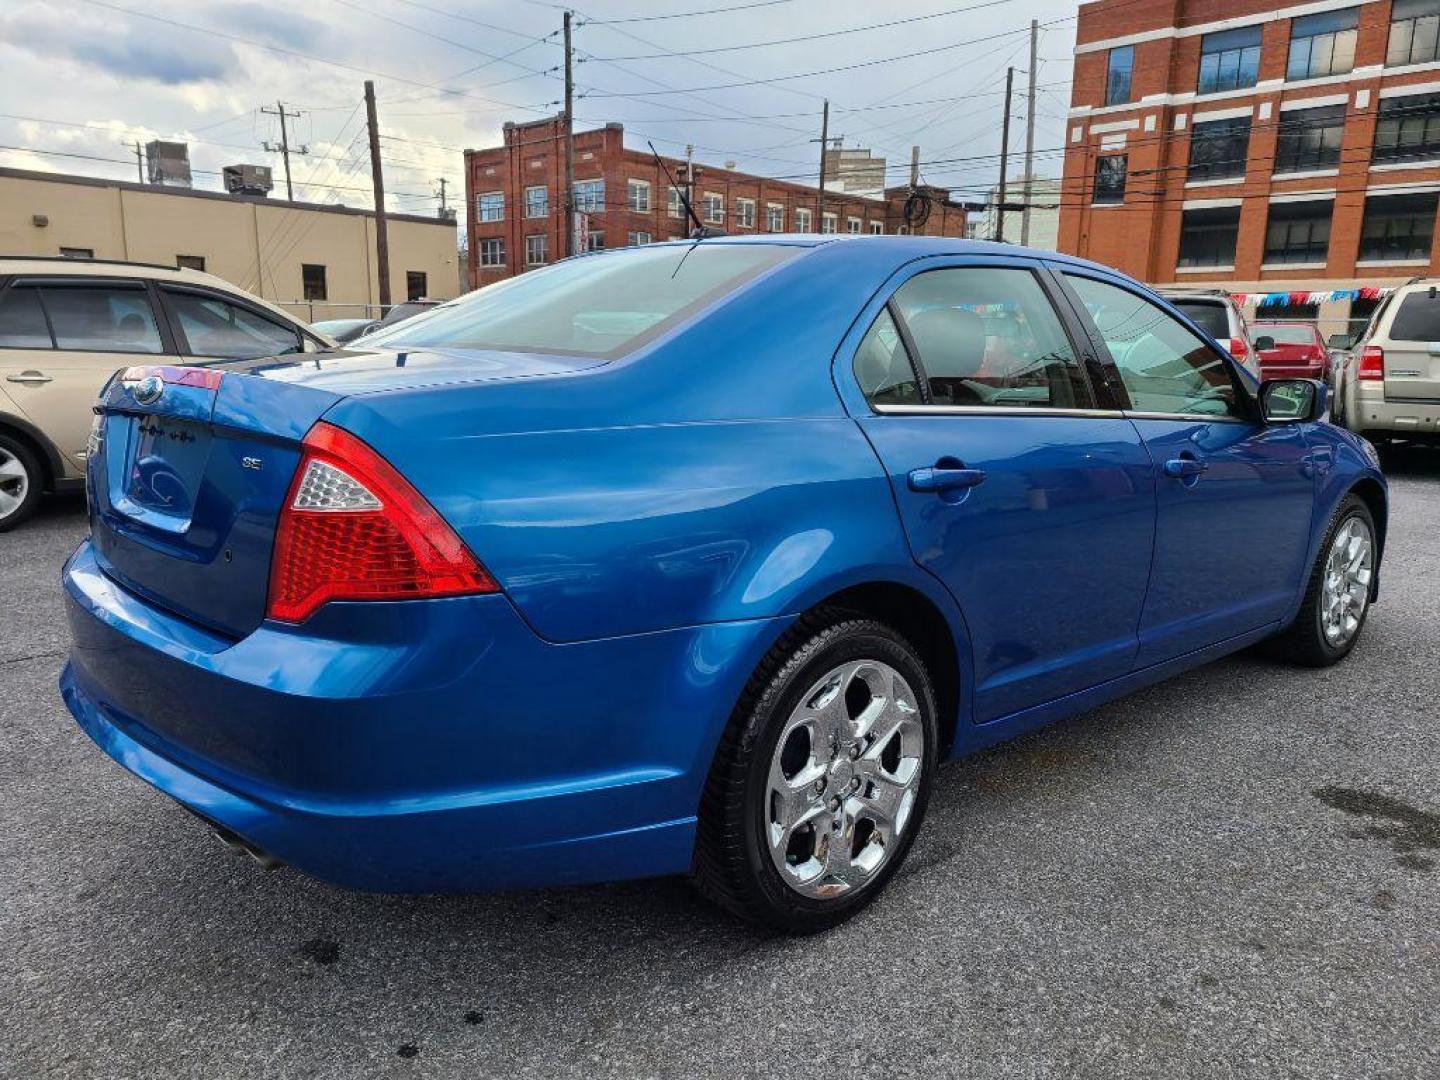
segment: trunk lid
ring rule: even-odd
[[[278,518],[302,453],[301,440],[320,417],[343,398],[436,386],[569,374],[602,364],[596,359],[467,350],[339,352],[229,364],[223,368],[161,367],[131,368],[108,384],[97,406],[96,430],[87,467],[92,510],[92,537],[98,563],[109,576],[134,593],[185,618],[238,639],[255,629],[265,617],[271,561]]]
[[[1388,332],[1379,342],[1384,352],[1384,392],[1387,400],[1432,402],[1440,400],[1440,299],[1434,286],[1403,295]]]

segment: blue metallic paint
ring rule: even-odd
[[[73,556],[63,575],[75,644],[61,690],[82,727],[127,769],[282,859],[338,883],[374,889],[473,889],[682,872],[689,864],[699,793],[723,726],[758,661],[799,613],[850,587],[889,582],[930,603],[954,636],[959,692],[953,753],[967,753],[1245,645],[1293,618],[1302,570],[1335,503],[1360,479],[1384,483],[1354,438],[1320,423],[1269,428],[1105,417],[875,416],[849,372],[855,348],[877,310],[902,279],[946,257],[1034,265],[1018,250],[944,240],[794,241],[809,250],[617,362],[434,350],[327,355],[236,366],[258,378],[226,377],[210,408],[215,441],[190,530],[179,536],[116,512],[109,481],[91,461],[95,537]],[[433,504],[502,584],[504,595],[393,603],[331,603],[299,628],[260,621],[273,524],[304,433],[320,415],[373,445]],[[905,477],[950,455],[988,475],[961,495],[910,491]],[[1158,476],[1161,455],[1183,442],[1213,457],[1216,470],[1190,489]],[[1265,510],[1273,493],[1306,524],[1279,526]],[[1306,465],[1318,494],[1312,514],[1290,469]],[[111,387],[111,420],[142,410]],[[267,460],[258,473],[237,467],[251,453]]]

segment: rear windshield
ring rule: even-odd
[[[614,358],[632,350],[748,280],[798,253],[801,249],[786,246],[691,243],[687,245],[654,245],[569,260],[496,284],[366,339],[366,345],[381,344],[388,348],[423,347],[456,347]]]
[[[1278,344],[1311,345],[1316,344],[1316,332],[1312,327],[1301,325],[1262,324],[1253,325],[1253,332],[1255,337],[1269,336]]]
[[[1188,316],[1211,336],[1222,341],[1230,337],[1227,308],[1223,305],[1215,302],[1181,299],[1172,301],[1173,305]]]
[[[1440,341],[1440,301],[1434,290],[1428,289],[1407,294],[1401,301],[1388,336],[1391,340],[1432,342]]]

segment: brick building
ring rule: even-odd
[[[1440,272],[1434,241],[1440,162],[1440,0],[1323,0],[1289,5],[1265,0],[1097,0],[1079,8],[1074,85],[1067,129],[1059,249],[1111,264],[1151,283],[1225,287],[1234,292],[1270,295],[1262,313],[1318,317],[1327,331],[1342,329],[1346,318],[1365,318],[1373,308],[1373,288],[1392,286],[1416,274]],[[1366,299],[1347,295],[1365,286]]]
[[[559,116],[523,124],[505,123],[503,146],[465,151],[471,279],[477,287],[563,257],[563,122]],[[690,200],[702,221],[733,234],[776,232],[824,232],[963,236],[966,214],[945,189],[921,187],[929,213],[922,225],[906,226],[905,207],[912,193],[908,186],[886,189],[881,199],[826,191],[824,220],[817,219],[817,188],[752,175],[696,162],[690,184]],[[692,227],[660,166],[649,151],[625,148],[622,125],[615,123],[574,134],[575,204],[587,223],[589,248],[612,247],[687,237]],[[685,161],[664,157],[666,168],[682,183]]]

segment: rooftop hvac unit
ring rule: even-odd
[[[270,166],[248,165],[224,166],[222,172],[225,190],[231,194],[265,196],[273,189],[272,173]]]
[[[457,222],[457,210],[451,206],[437,210],[437,217],[442,220],[453,224]]]
[[[145,145],[149,183],[189,188],[193,185],[187,144],[155,140]]]

